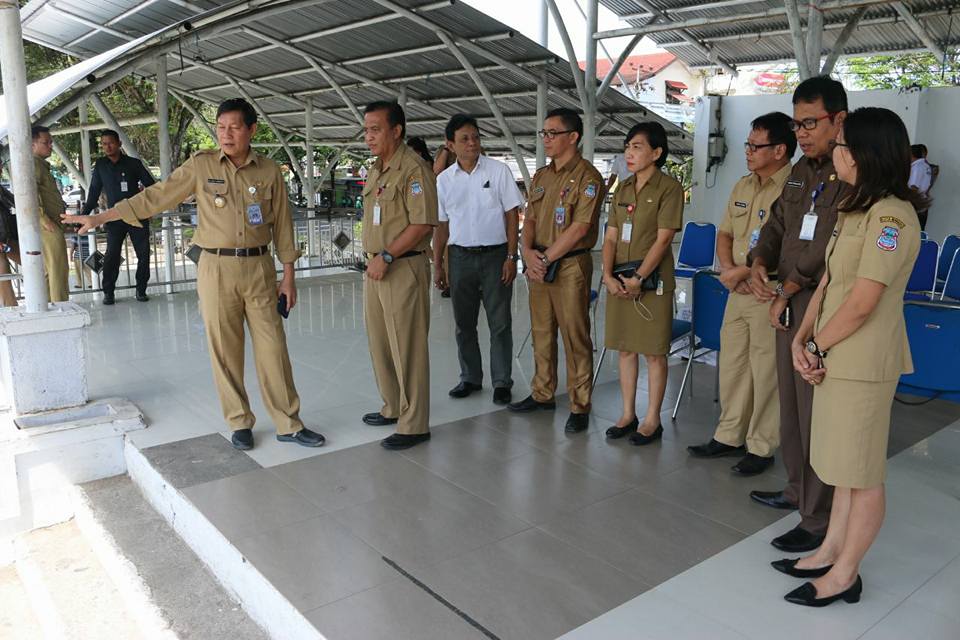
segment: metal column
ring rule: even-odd
[[[87,128],[88,122],[88,107],[85,100],[78,105],[78,110],[80,130],[80,155],[81,169],[85,182],[84,189],[88,191],[92,178],[92,157],[90,145],[90,136]],[[81,245],[82,240],[78,235],[76,250],[79,258],[78,262],[80,265],[77,270],[77,276],[78,282],[83,283],[83,269],[82,264],[84,257]],[[88,245],[91,254],[96,251],[96,230],[91,230],[86,235]],[[93,272],[91,286],[96,289],[100,289],[100,280],[99,273]]]
[[[162,55],[157,60],[156,104],[158,116],[160,168],[162,181],[167,179],[172,171],[172,151],[169,132],[169,115],[168,92],[167,63],[166,55]],[[164,278],[168,283],[174,280],[174,268],[175,254],[173,220],[165,216],[162,223],[163,233],[165,264],[164,269]],[[169,294],[174,292],[173,284],[167,284],[164,291]]]
[[[303,182],[307,211],[307,226],[308,254],[305,258],[309,261],[312,256],[317,254],[318,245],[317,231],[318,227],[313,219],[316,215],[315,206],[316,208],[314,169],[313,124],[313,101],[308,96],[305,100],[305,161]]]
[[[10,171],[14,195],[18,204],[17,224],[21,254],[26,310],[30,313],[39,313],[45,311],[49,300],[47,286],[43,271],[39,217],[39,203],[31,141],[31,123],[27,95],[27,84],[19,6],[17,0],[0,0],[0,68],[4,89],[4,99],[9,120],[8,133],[10,152]]]
[[[549,48],[549,30],[548,26],[549,22],[549,10],[547,4],[547,0],[535,0],[538,5],[537,21],[538,31],[538,44],[545,48]]]
[[[97,94],[92,94],[90,98],[90,102],[94,107],[108,127],[114,130],[118,133],[122,145],[127,155],[134,158],[142,158],[138,150],[113,114],[102,100]]]
[[[598,10],[599,0],[587,0],[587,13],[586,58],[584,78],[585,92],[588,101],[584,106],[584,127],[583,156],[587,161],[592,163],[594,159],[594,153],[596,130],[597,93],[596,89],[597,41],[593,36],[598,30]]]
[[[537,112],[537,129],[541,128],[546,117],[547,110],[548,84],[548,77],[545,70],[541,75],[540,79],[537,85],[537,102],[536,106]],[[545,166],[546,162],[544,143],[543,138],[537,134],[536,139],[536,160],[538,168]]]

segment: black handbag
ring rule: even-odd
[[[638,260],[614,265],[612,272],[613,276],[622,282],[626,279],[636,276],[637,271],[642,264],[643,260]],[[660,284],[659,265],[642,282],[641,290],[647,291],[650,290],[657,290]]]

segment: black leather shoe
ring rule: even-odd
[[[687,451],[692,456],[700,458],[712,458],[738,454],[745,449],[742,445],[737,447],[721,443],[712,438],[709,442],[701,445],[688,446]]]
[[[663,430],[662,425],[658,425],[657,429],[651,435],[645,435],[637,431],[631,434],[629,438],[630,443],[635,446],[642,446],[650,444],[662,438]]]
[[[432,435],[428,432],[423,434],[401,434],[395,433],[381,441],[381,446],[386,449],[391,450],[401,450],[410,448],[422,442],[428,441]]]
[[[773,539],[771,543],[774,547],[789,553],[794,553],[810,551],[817,549],[823,542],[824,536],[814,534],[798,526],[784,534]]]
[[[483,387],[480,385],[462,381],[456,386],[448,392],[448,396],[455,398],[464,398],[469,396],[475,391],[480,391]]]
[[[240,450],[251,450],[254,446],[254,441],[252,433],[252,429],[241,429],[233,431],[231,439],[231,442],[234,448]]]
[[[301,430],[292,434],[283,435],[277,434],[277,440],[283,442],[294,442],[306,447],[321,447],[325,442],[325,437],[318,433],[312,431],[306,428],[302,428]]]
[[[761,491],[751,491],[749,495],[752,500],[769,507],[788,510],[796,510],[798,505],[785,499],[782,491],[773,492]]]
[[[796,568],[799,558],[795,559],[784,559],[771,562],[771,566],[780,572],[796,578],[817,578],[827,574],[832,569],[833,565],[812,569],[800,569]]]
[[[505,387],[498,387],[494,389],[493,400],[494,403],[500,405],[507,405],[511,402],[512,396],[511,388]]]
[[[580,414],[571,412],[566,422],[564,431],[567,433],[578,433],[587,430],[589,426],[589,414]]]
[[[108,306],[115,304],[115,297],[113,293],[106,293],[106,291],[103,295],[103,299],[102,304]]]
[[[372,426],[385,426],[394,424],[398,422],[398,418],[387,418],[378,412],[374,413],[369,413],[362,416],[362,421],[366,424]]]
[[[449,288],[443,290],[440,294],[442,298],[450,298],[451,296],[451,292]]]
[[[784,599],[788,602],[799,605],[811,607],[824,607],[836,601],[841,599],[848,603],[856,603],[860,601],[863,585],[861,577],[858,575],[852,586],[843,592],[824,598],[817,598],[817,594],[815,586],[809,582],[805,583],[796,589],[785,595]]]
[[[136,301],[141,302],[146,302],[150,300],[149,296],[145,293],[137,293],[136,296]]]
[[[774,456],[766,457],[762,457],[748,452],[738,463],[731,468],[734,473],[743,476],[752,476],[757,475],[763,472],[773,464],[774,460]]]
[[[608,439],[618,439],[636,431],[636,430],[639,425],[638,418],[634,417],[632,421],[626,425],[622,426],[613,425],[606,430],[605,434]]]
[[[509,404],[508,409],[514,412],[524,413],[539,410],[554,410],[556,407],[556,401],[542,402],[536,401],[531,395],[519,402]]]

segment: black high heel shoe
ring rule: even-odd
[[[621,427],[616,425],[614,425],[607,429],[605,433],[606,437],[610,439],[618,439],[623,437],[636,430],[639,424],[638,419],[636,417],[629,423]]]
[[[842,592],[826,598],[817,598],[817,594],[815,586],[811,582],[807,582],[783,597],[788,602],[799,605],[813,607],[824,607],[829,605],[836,601],[841,599],[848,603],[858,603],[861,597],[863,585],[861,577],[858,575],[852,586],[846,590]]]
[[[630,443],[635,446],[641,446],[650,444],[662,438],[663,430],[662,425],[658,425],[657,429],[652,434],[648,435],[643,434],[638,431],[634,431],[629,438]]]
[[[796,568],[799,558],[795,559],[784,559],[771,562],[771,566],[778,571],[793,577],[800,578],[816,578],[825,575],[829,572],[833,565],[812,569],[800,569]]]

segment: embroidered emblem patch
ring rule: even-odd
[[[587,198],[592,198],[596,196],[597,190],[596,184],[591,183],[587,185],[585,189],[584,194]]]
[[[543,193],[545,189],[543,186],[539,186],[534,189],[534,193]]]
[[[412,181],[410,185],[410,192],[412,196],[416,196],[421,195],[423,191],[420,182],[416,181]]]
[[[880,222],[886,224],[892,223],[897,225],[901,230],[907,225],[898,218],[891,216],[880,216]]]
[[[897,228],[890,226],[885,226],[881,231],[881,233],[877,241],[877,245],[881,250],[888,251],[892,251],[896,250],[898,243],[899,230]]]

